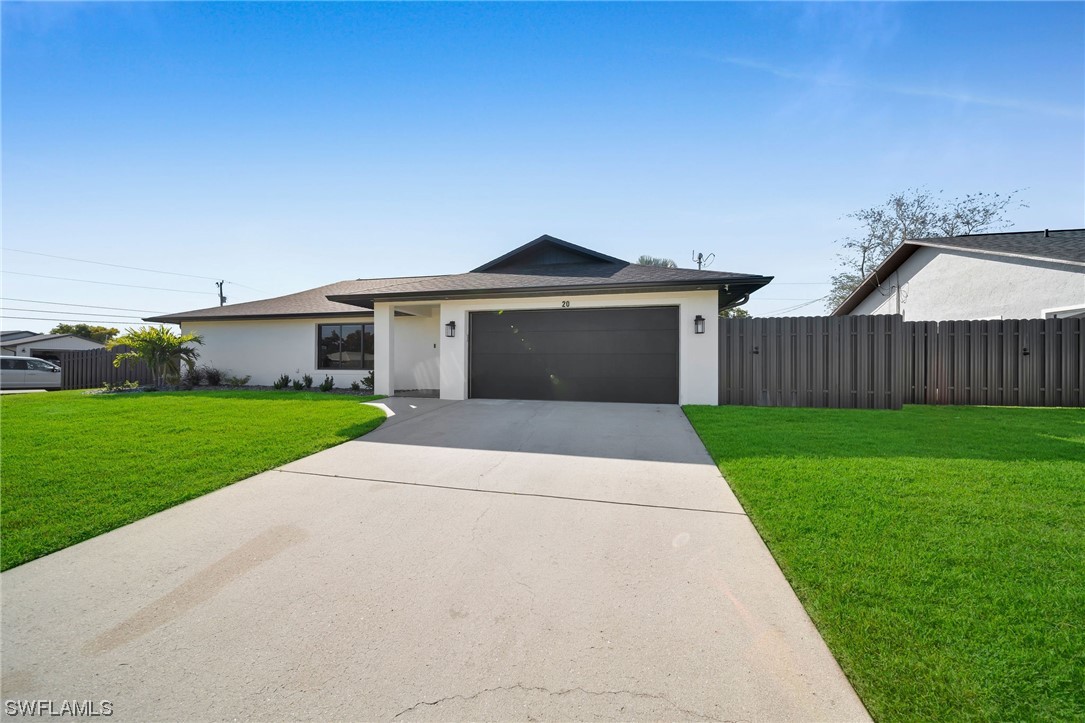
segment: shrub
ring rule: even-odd
[[[303,390],[306,386],[302,380],[293,380],[292,385],[294,390],[299,391]]]
[[[192,365],[185,372],[181,380],[181,383],[184,388],[189,389],[200,386],[203,376],[201,369]]]
[[[290,377],[286,374],[282,374],[273,384],[274,389],[285,389],[289,386],[291,382]]]
[[[206,366],[203,369],[203,373],[208,385],[211,386],[218,386],[222,383],[223,377],[223,373],[214,367]]]
[[[334,386],[334,378],[326,375],[324,381],[320,383],[319,388],[321,392],[327,392],[331,390]]]
[[[313,379],[311,375],[305,374],[302,378],[304,388],[308,389],[312,387],[313,383]]]
[[[368,375],[362,379],[362,386],[371,391],[375,388],[374,374],[371,370]]]
[[[114,367],[119,367],[125,359],[144,361],[153,373],[156,386],[160,386],[164,381],[168,384],[177,384],[181,375],[181,364],[193,365],[199,355],[194,346],[204,343],[198,334],[185,334],[179,335],[165,326],[139,329],[127,329],[125,335],[114,339],[106,346],[111,349],[121,345],[126,346],[128,350],[117,354],[113,360]]]
[[[228,376],[225,380],[227,385],[231,387],[241,387],[246,385],[250,381],[251,377],[249,374],[243,377],[237,376]]]
[[[141,383],[137,381],[127,380],[119,384],[114,384],[108,381],[103,382],[101,389],[94,390],[95,393],[113,393],[138,390],[142,387]]]
[[[362,388],[361,384],[356,380],[351,382],[350,387],[351,391],[360,392]]]

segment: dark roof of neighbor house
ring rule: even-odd
[[[11,330],[9,331],[0,331],[0,343],[4,343],[27,337],[38,336],[39,334],[35,332],[24,330]]]
[[[29,336],[21,336],[13,338],[3,338],[0,343],[7,347],[20,346],[28,344],[40,344],[60,338],[73,337],[78,338],[91,343],[97,343],[70,333],[64,334],[33,334]]]
[[[925,247],[985,254],[1027,260],[1055,262],[1085,267],[1085,229],[1066,229],[1019,232],[990,233],[905,240],[834,310],[833,315],[838,316],[849,314],[883,281],[897,269],[920,248]]]
[[[770,282],[772,277],[714,271],[657,267],[630,263],[545,235],[468,273],[458,274],[344,281],[291,295],[276,298],[148,318],[152,322],[175,322],[199,320],[354,315],[365,314],[376,301],[415,301],[460,298],[527,296],[555,293],[586,294],[619,291],[648,291],[703,288],[719,290],[721,306],[737,301]]]

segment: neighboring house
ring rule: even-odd
[[[72,334],[38,334],[26,331],[13,331],[0,333],[0,350],[4,355],[25,356],[42,358],[58,363],[60,352],[99,349],[105,348],[102,344],[79,337]]]
[[[265,385],[282,375],[311,374],[317,382],[330,374],[339,388],[363,380],[372,369],[377,393],[391,394],[398,390],[431,390],[446,399],[493,398],[716,404],[718,400],[718,311],[746,300],[750,294],[770,282],[772,277],[723,272],[644,266],[623,261],[549,236],[543,236],[465,274],[345,281],[278,298],[153,317],[146,321],[181,324],[183,331],[202,334],[201,360]]]
[[[905,241],[892,252],[832,314],[837,315],[901,314],[906,321],[924,321],[1085,317],[1085,229],[964,235]]]
[[[13,330],[11,331],[0,331],[0,347],[8,345],[18,339],[33,336],[38,336],[38,333],[26,330]]]

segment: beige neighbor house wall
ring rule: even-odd
[[[182,331],[198,333],[204,338],[204,344],[198,348],[200,353],[199,364],[213,366],[229,374],[251,377],[250,385],[269,385],[284,373],[294,378],[306,374],[312,375],[316,386],[328,375],[333,376],[336,387],[349,387],[352,381],[361,381],[369,374],[369,370],[317,369],[317,325],[322,324],[375,323],[372,316],[294,319],[203,321],[184,322]],[[428,317],[396,317],[396,346],[404,366],[397,367],[396,389],[433,389],[437,387],[438,371],[437,354],[438,318]]]
[[[439,315],[440,383],[440,398],[454,400],[466,399],[468,391],[467,336],[469,314],[473,311],[514,310],[537,310],[571,308],[605,308],[651,306],[675,306],[679,308],[679,404],[716,404],[718,399],[718,292],[714,290],[696,291],[553,296],[529,298],[516,298],[453,300],[441,302]],[[381,385],[383,367],[399,368],[398,342],[389,350],[381,333],[382,319],[387,323],[393,305],[378,302],[374,311],[378,323],[376,339],[377,393],[388,393],[388,387]],[[706,319],[705,334],[694,334],[694,319],[698,314]],[[456,324],[456,336],[449,338],[443,332],[444,326],[453,320]]]
[[[852,310],[849,315],[901,314],[906,321],[929,321],[1044,318],[1046,309],[1085,305],[1085,267],[1055,262],[1025,259],[973,252],[921,247]]]
[[[4,354],[9,354],[32,357],[41,354],[55,354],[65,351],[76,351],[98,349],[105,348],[102,344],[75,336],[69,336],[26,344],[22,344],[17,340],[10,344],[4,346]]]

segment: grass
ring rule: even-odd
[[[893,411],[727,407],[687,407],[688,416],[870,712],[877,720],[1085,720],[1085,409],[916,407]]]
[[[364,434],[379,426],[385,417],[379,410],[359,402],[375,398],[313,393],[231,391],[86,395],[76,392],[0,396],[0,569],[6,569],[63,548],[258,473]]]

